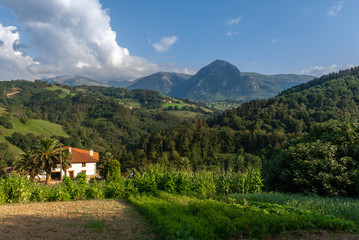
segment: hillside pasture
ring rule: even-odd
[[[4,127],[5,126],[0,126],[0,142],[6,142],[9,146],[10,151],[14,153],[18,154],[22,153],[22,150],[15,146],[9,143],[6,139],[6,137],[10,137],[12,133],[17,132],[24,134],[32,133],[36,136],[42,136],[46,137],[57,136],[69,137],[65,130],[63,126],[43,120],[39,119],[29,119],[27,123],[23,123],[17,118],[11,118],[11,122],[13,125],[13,129],[9,129]]]

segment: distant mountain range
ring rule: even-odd
[[[237,67],[223,60],[216,60],[201,69],[193,76],[185,74],[165,72],[160,72],[131,81],[111,81],[107,83],[102,83],[91,79],[78,76],[63,76],[47,79],[48,83],[58,83],[73,86],[84,85],[95,86],[110,86],[121,87],[131,89],[148,89],[157,91],[164,95],[168,95],[172,97],[185,98],[207,102],[231,99],[232,100],[248,101],[254,99],[263,99],[275,96],[280,92],[296,85],[301,84],[313,79],[315,76],[288,74],[267,75],[249,72],[240,72]]]
[[[41,80],[46,81],[49,83],[58,83],[63,85],[76,86],[86,85],[89,86],[110,86],[105,83],[103,83],[96,81],[92,79],[81,76],[76,76],[66,75],[62,75],[64,76],[59,76],[51,78]]]

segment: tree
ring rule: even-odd
[[[119,161],[115,159],[113,159],[109,162],[108,167],[108,176],[112,178],[117,178],[121,176],[121,165]]]
[[[34,154],[35,160],[38,161],[44,171],[45,171],[46,175],[46,184],[49,185],[50,178],[52,171],[60,162],[59,156],[60,150],[59,142],[57,139],[51,138],[44,138],[39,141],[39,146],[35,149]]]
[[[332,120],[324,123],[314,125],[309,133],[287,144],[281,150],[273,159],[266,163],[265,171],[263,171],[266,175],[266,185],[276,190],[291,192],[297,192],[309,194],[313,193],[326,196],[358,196],[359,162],[359,152],[358,148],[359,140],[359,122],[347,120],[340,122],[336,120]]]
[[[42,172],[42,167],[40,163],[41,162],[38,162],[35,156],[35,152],[33,151],[29,151],[24,153],[23,153],[18,161],[16,161],[14,165],[14,169],[19,172],[24,174],[28,174],[30,177],[31,181],[34,181],[36,176]]]
[[[66,150],[62,150],[62,170],[64,171],[66,178],[67,176],[67,170],[71,167],[72,163],[72,155],[67,148]]]
[[[108,170],[109,164],[114,158],[113,154],[110,152],[106,152],[105,155],[100,158],[100,160],[97,165],[97,170],[98,168],[101,177],[106,178],[107,178],[108,172],[109,172]]]

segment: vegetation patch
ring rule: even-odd
[[[64,92],[68,92],[69,90],[65,88],[58,86],[54,85],[50,87],[46,87],[45,89],[52,91],[60,90]]]
[[[299,194],[291,194],[277,193],[272,193],[248,194],[235,194],[230,196],[234,198],[239,201],[251,201],[268,203],[279,204],[284,206],[288,206],[295,207],[301,209],[313,211],[322,214],[331,215],[348,220],[353,221],[359,224],[359,202],[357,198],[342,198],[338,197],[332,198],[321,197],[313,195],[307,196]]]
[[[352,231],[356,230],[356,225],[352,222],[346,221],[335,217],[322,215],[317,213],[306,210],[301,210],[291,207],[286,207],[274,204],[262,203],[237,202],[229,199],[230,203],[223,202],[209,199],[200,199],[192,197],[186,197],[163,192],[159,192],[156,194],[138,194],[129,197],[129,201],[133,204],[144,214],[145,214],[154,225],[158,226],[157,230],[158,234],[161,239],[176,239],[226,239],[231,237],[242,238],[261,238],[272,235],[276,235],[293,230],[303,230],[324,229],[338,231]]]

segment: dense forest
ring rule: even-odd
[[[266,100],[254,100],[243,104],[239,107],[211,117],[201,118],[183,119],[171,114],[160,108],[165,99],[156,92],[147,90],[129,90],[118,88],[96,87],[65,87],[71,93],[63,95],[63,90],[48,90],[52,85],[42,82],[13,81],[0,83],[0,90],[3,94],[0,103],[10,114],[3,114],[0,120],[0,125],[11,127],[7,117],[16,116],[25,122],[29,119],[38,118],[60,124],[66,128],[70,138],[58,137],[63,144],[75,147],[93,148],[102,152],[110,151],[120,162],[123,171],[154,163],[175,167],[179,169],[203,169],[233,171],[244,171],[249,168],[267,168],[274,159],[279,159],[278,154],[282,156],[289,139],[304,139],[316,123],[323,123],[333,119],[340,120],[357,118],[359,113],[359,66],[347,70],[326,75],[282,92],[276,97]],[[8,141],[24,150],[35,141],[34,136],[13,134]],[[136,99],[141,107],[132,109],[119,104],[120,99]],[[315,191],[325,195],[343,195],[338,192],[328,193],[323,189]],[[17,89],[18,93],[10,97],[5,95]],[[203,106],[199,105],[192,111],[203,111]],[[354,181],[355,176],[354,172],[348,181]],[[298,186],[298,191],[304,192],[309,190],[299,190],[302,186]],[[352,185],[348,191],[354,192]],[[24,144],[21,139],[27,139]]]

